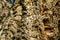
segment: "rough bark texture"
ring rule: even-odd
[[[13,1],[9,0],[0,0],[0,40],[60,40],[60,0],[15,0],[14,3],[10,3]]]

